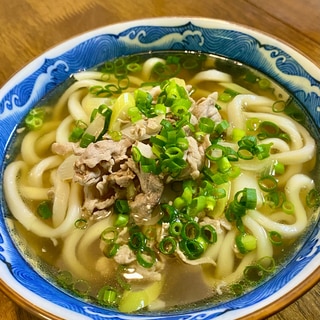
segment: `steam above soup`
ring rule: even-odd
[[[273,273],[291,245],[306,229],[318,203],[318,195],[311,173],[315,165],[316,144],[302,123],[303,117],[285,91],[265,77],[238,63],[207,55],[172,52],[129,56],[106,62],[95,69],[74,74],[71,83],[66,84],[62,94],[54,93],[46,102],[30,111],[23,124],[21,152],[6,168],[4,176],[4,189],[8,206],[26,239],[55,270],[57,283],[74,293],[104,306],[117,308],[123,312],[150,310],[168,310],[205,300],[218,301],[241,294]]]

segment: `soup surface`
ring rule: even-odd
[[[183,52],[159,52],[119,58],[74,75],[31,110],[17,132],[10,160],[4,175],[4,189],[8,206],[13,218],[17,236],[27,244],[30,255],[37,255],[56,284],[78,296],[103,306],[126,312],[170,311],[224,301],[243,294],[269,278],[290,256],[316,216],[319,200],[314,174],[317,150],[315,141],[306,128],[307,117],[287,93],[265,76],[237,62],[214,56]]]

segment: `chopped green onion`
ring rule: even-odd
[[[259,128],[260,132],[266,134],[267,137],[276,137],[278,136],[280,132],[280,127],[279,129],[278,125],[273,122],[269,121],[262,121],[260,124],[258,130]]]
[[[265,256],[261,258],[256,262],[257,266],[259,266],[262,271],[269,273],[273,272],[275,269],[275,259],[272,257],[269,256]]]
[[[288,214],[294,214],[294,204],[291,202],[286,200],[282,203],[282,207],[281,205],[283,211]]]
[[[88,224],[86,219],[81,218],[77,220],[76,220],[74,224],[76,228],[81,229],[86,229]]]
[[[188,109],[189,109],[191,105],[191,101],[188,99],[181,98],[176,98],[171,106],[171,110],[173,114],[179,117],[188,113]]]
[[[222,146],[218,144],[212,144],[206,149],[205,154],[208,159],[212,161],[217,161],[223,157],[224,157],[225,153],[225,147]]]
[[[170,223],[169,228],[169,234],[176,237],[180,236],[181,232],[183,228],[183,226],[182,222],[178,221],[173,221],[175,222]]]
[[[86,297],[88,295],[90,288],[90,286],[87,281],[80,279],[81,280],[77,280],[74,284],[73,282],[73,290],[78,296],[82,297]]]
[[[80,146],[81,148],[85,148],[88,147],[89,144],[95,141],[95,137],[93,135],[86,133],[84,133],[80,141]]]
[[[203,247],[202,243],[194,239],[182,239],[179,244],[181,249],[188,259],[192,260],[196,259],[200,257],[204,251],[204,247]]]
[[[166,114],[166,106],[163,104],[159,104],[159,103],[155,105],[154,108],[154,112],[158,115],[162,114]]]
[[[200,228],[198,224],[194,221],[191,220],[184,224],[181,231],[181,238],[184,239],[190,239],[192,240],[198,238],[198,237],[200,234]]]
[[[114,242],[117,238],[118,236],[118,232],[116,228],[114,227],[107,227],[101,234],[100,239],[105,242],[108,243]]]
[[[259,79],[255,74],[249,71],[248,74],[247,72],[244,78],[244,80],[250,83],[256,83]]]
[[[37,210],[37,212],[40,217],[44,219],[48,219],[52,217],[52,203],[53,202],[45,200],[47,201],[43,201],[38,205]]]
[[[199,213],[203,211],[206,207],[207,203],[207,198],[204,196],[200,195],[192,199],[192,201],[189,207],[189,214],[194,217],[195,216]]]
[[[273,166],[274,168],[275,174],[279,175],[284,174],[285,170],[285,168],[284,164],[277,161],[276,161]]]
[[[138,108],[134,106],[129,108],[127,114],[128,112],[128,115],[131,120],[131,122],[135,123],[136,122],[142,119],[142,114]]]
[[[245,130],[238,128],[234,128],[232,131],[232,140],[233,142],[237,142],[242,139],[245,135]]]
[[[237,152],[238,157],[244,160],[250,160],[254,158],[254,154],[252,148],[247,146],[242,146],[241,148],[240,146]]]
[[[223,102],[228,102],[232,100],[235,96],[239,94],[239,93],[229,88],[226,89],[220,94],[218,99]]]
[[[231,288],[233,292],[236,296],[239,296],[243,294],[244,290],[243,285],[242,285],[239,283],[233,283],[231,286]]]
[[[109,133],[108,133],[112,140],[116,141],[120,141],[122,137],[122,133],[117,131],[109,131]]]
[[[227,173],[228,178],[233,179],[237,177],[241,174],[241,170],[240,167],[236,166],[231,166],[230,170]]]
[[[75,126],[69,136],[68,140],[71,142],[78,142],[81,138],[87,127],[87,124],[81,120],[77,120],[79,121],[76,121]]]
[[[128,200],[117,199],[114,204],[115,212],[119,214],[129,213],[130,209],[129,207]]]
[[[156,260],[156,255],[154,251],[151,248],[147,247],[141,247],[143,248],[139,248],[137,252],[137,260],[140,265],[145,268],[151,268],[154,264]]]
[[[169,148],[165,150],[165,154],[170,158],[182,158],[184,154],[184,153],[180,148],[176,147],[169,147]]]
[[[258,118],[249,118],[246,122],[246,126],[247,130],[252,131],[257,131],[260,123],[260,119]]]
[[[256,146],[254,150],[255,152],[255,154],[259,160],[262,160],[269,157],[270,155],[270,150],[273,144],[271,143],[267,144],[260,144]]]
[[[276,246],[281,246],[283,242],[282,243],[282,238],[281,234],[276,231],[270,231],[268,234],[269,239],[272,244]]]
[[[133,72],[137,72],[141,71],[142,68],[140,64],[136,62],[131,62],[133,63],[129,63],[127,66],[128,71],[135,73]]]
[[[178,214],[178,212],[176,208],[168,204],[161,204],[160,207],[161,207],[161,211],[163,215],[160,221],[163,222],[169,222],[173,221],[177,218]]]
[[[117,304],[118,302],[118,294],[116,290],[112,287],[108,286],[104,286],[98,291],[97,298],[98,303],[102,305],[109,306],[113,306]]]
[[[272,111],[277,113],[282,112],[284,111],[286,106],[286,102],[283,100],[279,100],[275,102],[274,103],[272,106]]]
[[[131,235],[130,236],[128,244],[131,249],[134,250],[139,250],[143,249],[146,245],[146,238],[144,234],[140,231],[139,232],[135,232]]]
[[[178,137],[176,141],[176,145],[179,149],[183,150],[187,150],[189,146],[189,144],[188,139],[187,139],[184,137]]]
[[[222,120],[221,122],[216,125],[214,129],[216,133],[220,135],[227,130],[227,129],[230,125],[228,121],[226,120]]]
[[[74,280],[72,274],[68,271],[59,271],[56,278],[58,283],[64,288],[70,288],[73,284]]]
[[[134,161],[135,162],[139,162],[141,160],[142,156],[142,155],[138,147],[134,146],[131,148],[132,158]]]
[[[40,107],[30,110],[30,111],[26,117],[25,119],[25,123],[26,125],[29,130],[36,130],[40,129],[43,125],[46,112],[44,107]]]
[[[257,197],[256,190],[253,188],[244,188],[236,193],[235,196],[235,201],[244,206],[245,206],[246,209],[255,209],[257,202]]]
[[[306,203],[309,208],[315,208],[319,207],[320,203],[320,196],[319,192],[315,189],[311,189],[308,193],[306,197]]]
[[[118,251],[120,244],[112,241],[113,242],[107,242],[105,246],[103,251],[104,255],[108,258],[111,258],[115,256]]]
[[[258,84],[261,89],[265,90],[269,88],[271,83],[270,82],[268,79],[264,78],[259,80]]]
[[[218,169],[221,173],[225,173],[229,171],[230,170],[232,166],[231,166],[230,162],[226,156],[223,157],[217,161]]]
[[[249,234],[241,234],[237,236],[236,235],[235,241],[237,246],[240,253],[245,254],[248,252],[249,252],[256,249],[257,245],[257,240],[253,235]]]
[[[271,208],[277,208],[281,206],[285,198],[285,196],[283,192],[273,191],[269,192],[265,195],[265,201],[267,205]]]
[[[176,240],[171,236],[166,236],[161,240],[159,244],[159,248],[160,252],[166,255],[170,255],[174,253],[176,249],[177,245]]]
[[[215,228],[211,225],[205,225],[201,227],[201,236],[207,243],[212,244],[216,242],[217,240],[217,234]]]
[[[124,227],[128,224],[129,220],[129,215],[125,213],[121,213],[119,214],[118,214],[115,223],[114,221],[114,226],[117,227]]]
[[[260,177],[258,181],[258,186],[259,184],[260,189],[266,192],[270,192],[273,191],[277,188],[278,184],[278,182],[275,177],[274,177],[270,175],[265,175],[267,176]]]
[[[209,134],[213,132],[215,125],[215,123],[211,118],[203,117],[199,119],[199,128],[202,132],[207,133]]]
[[[225,213],[225,216],[227,220],[231,222],[235,221],[238,225],[237,225],[239,230],[243,228],[242,223],[241,217],[245,215],[247,209],[253,209],[256,207],[257,201],[257,197],[256,190],[253,188],[244,188],[236,193],[233,201],[231,201]]]
[[[257,265],[250,265],[252,266],[247,266],[244,270],[244,278],[250,281],[257,282],[261,281],[265,276],[265,272]]]

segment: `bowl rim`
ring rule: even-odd
[[[39,65],[43,59],[52,56],[57,56],[58,53],[74,47],[91,37],[113,32],[115,34],[132,27],[145,25],[150,26],[176,26],[191,22],[202,28],[209,27],[216,29],[222,28],[230,30],[236,28],[237,31],[248,33],[259,39],[283,48],[293,56],[299,59],[309,74],[320,80],[320,70],[316,63],[304,53],[293,46],[284,40],[265,32],[250,26],[234,22],[217,19],[193,16],[178,16],[176,17],[171,16],[164,17],[140,19],[132,20],[110,24],[81,33],[70,38],[55,45],[36,57],[20,69],[10,78],[5,83],[1,89],[0,96],[0,100],[6,93],[22,75],[31,74]],[[293,286],[293,288],[275,304],[274,301],[238,319],[250,319],[253,315],[259,318],[271,315],[279,311],[300,297],[314,286],[320,279],[320,268],[318,263],[318,267],[313,269],[305,280]],[[0,289],[21,306],[32,313],[45,318],[50,317],[50,319],[63,319],[48,312],[40,307],[35,305],[26,299],[0,278]]]

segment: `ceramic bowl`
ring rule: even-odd
[[[189,50],[215,54],[239,61],[264,73],[276,81],[293,95],[313,120],[317,132],[320,125],[320,70],[307,58],[281,41],[250,28],[222,21],[209,19],[181,17],[182,18],[163,18],[134,21],[103,27],[78,36],[59,45],[41,55],[10,79],[0,91],[0,161],[5,164],[8,145],[17,125],[32,107],[48,92],[66,79],[74,72],[92,67],[106,60],[121,56],[135,53],[159,50]],[[268,281],[249,293],[229,301],[214,305],[207,305],[194,311],[180,312],[169,315],[164,314],[135,316],[122,314],[93,305],[69,295],[50,283],[40,271],[33,268],[17,245],[18,240],[12,238],[11,226],[6,219],[7,209],[1,191],[0,226],[0,270],[1,286],[12,299],[30,311],[47,319],[151,319],[155,317],[159,319],[211,319],[260,318],[277,311],[293,301],[309,289],[319,280],[320,238],[320,228],[318,224],[305,236],[298,251],[287,264]],[[0,172],[2,180],[4,165]]]

